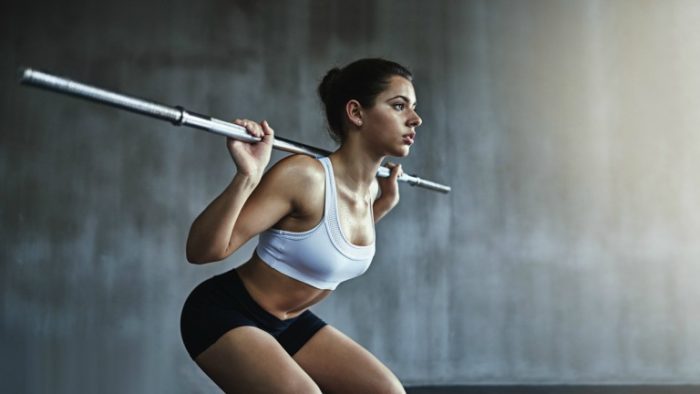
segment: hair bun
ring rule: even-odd
[[[332,93],[334,85],[341,73],[341,71],[337,66],[327,72],[319,86],[318,90],[319,96],[326,106],[329,102],[331,96],[332,98]]]

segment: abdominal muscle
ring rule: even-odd
[[[270,267],[255,254],[250,260],[236,269],[246,289],[253,299],[264,309],[281,320],[284,320],[298,316],[311,306],[319,302],[330,294],[331,290],[318,289],[283,274]]]

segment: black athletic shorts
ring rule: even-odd
[[[233,269],[208,279],[197,286],[190,294],[185,302],[181,316],[181,333],[184,344],[190,356],[194,359],[231,329],[242,326],[252,326],[257,327],[271,334],[290,355],[294,355],[316,332],[327,324],[309,310],[294,318],[281,320],[268,312],[255,302],[245,288],[237,272]]]

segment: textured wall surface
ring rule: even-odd
[[[314,310],[384,360],[406,384],[467,383],[697,383],[700,375],[700,242],[700,180],[700,72],[700,2],[694,1],[204,1],[155,1],[106,3],[70,0],[58,2],[12,2],[0,11],[0,180],[0,375],[6,392],[205,393],[214,387],[187,356],[179,336],[179,312],[186,295],[199,281],[242,262],[252,252],[252,243],[226,261],[202,267],[186,264],[183,245],[192,219],[231,180],[233,166],[221,138],[16,84],[15,71],[21,64],[37,67],[90,83],[229,119],[240,116],[269,120],[281,136],[332,149],[314,90],[326,69],[364,56],[383,56],[412,67],[423,124],[411,156],[401,161],[411,173],[453,185],[450,196],[402,186],[402,204],[378,226],[378,253],[367,275],[343,285]]]

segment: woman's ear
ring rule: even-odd
[[[363,118],[362,108],[361,104],[357,100],[353,99],[347,102],[345,107],[346,115],[348,119],[351,124],[357,127],[361,127],[363,123],[362,116]]]

